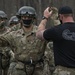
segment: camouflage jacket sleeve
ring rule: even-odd
[[[8,33],[5,33],[1,35],[0,36],[0,46],[5,46],[10,47],[13,51],[12,45],[13,47],[13,37],[12,32]]]
[[[53,46],[53,42],[48,42],[45,50],[45,55],[44,53],[45,57],[45,60],[48,61],[49,65],[53,65],[54,63],[54,59]]]
[[[15,26],[11,27],[11,31],[18,31],[16,30],[21,29],[21,24],[16,24],[18,25],[13,25]]]
[[[15,57],[15,53],[11,50],[9,52],[10,58],[10,62],[12,62],[13,61]]]
[[[0,47],[7,48],[8,55],[10,56],[10,60],[13,60],[14,58],[14,53],[12,47],[12,42],[11,44],[12,38],[12,37],[11,33],[7,33],[9,34],[4,34],[0,35]],[[6,49],[5,48],[5,50],[6,50]]]

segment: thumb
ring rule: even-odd
[[[51,10],[49,14],[51,16],[53,11]]]
[[[53,11],[51,10],[49,14],[52,14]]]

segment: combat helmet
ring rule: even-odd
[[[18,10],[18,11],[16,15],[18,18],[21,18],[21,16],[29,16],[35,19],[36,17],[36,12],[34,8],[29,6],[24,6],[22,7]]]
[[[19,23],[19,19],[15,16],[12,16],[8,22],[8,24],[9,26],[13,24],[18,24]]]
[[[7,15],[4,11],[0,10],[0,18],[3,19],[7,19]]]

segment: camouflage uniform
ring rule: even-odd
[[[51,41],[47,43],[47,47],[46,48],[44,56],[45,55],[45,58],[44,61],[45,61],[45,64],[46,65],[45,68],[44,68],[45,70],[44,71],[47,71],[47,73],[45,72],[46,75],[49,72],[52,75],[53,71],[55,70],[55,64],[54,64],[53,42]],[[49,25],[47,23],[46,28],[52,27],[60,24],[60,21],[58,20],[58,9],[56,7],[52,7],[53,13],[52,16],[50,17],[50,21],[49,21],[50,22]],[[48,70],[50,70],[48,71]],[[50,71],[50,72],[49,71]]]
[[[3,41],[4,40],[0,41],[0,74],[3,75],[7,75],[8,68],[10,63],[10,59],[12,58],[12,53],[13,53],[10,48],[8,43],[3,42]],[[4,13],[6,12],[0,11],[0,36],[10,31],[8,31],[9,29],[10,28],[6,27],[6,23],[7,15]]]
[[[5,35],[0,38],[4,38],[10,42],[11,46],[12,47],[15,54],[15,60],[12,61],[14,62],[11,62],[8,73],[8,75],[33,75],[31,74],[36,75],[34,74],[38,75],[42,75],[43,73],[43,65],[44,67],[43,61],[43,57],[45,49],[46,44],[47,43],[41,40],[37,39],[36,34],[36,26],[34,26],[31,32],[27,33],[23,31],[25,30],[21,29],[17,30],[19,31],[13,31],[8,34]]]
[[[58,9],[56,7],[52,7],[53,13],[51,17],[50,17],[54,22],[54,26],[61,24],[60,23],[59,19],[58,18]]]
[[[18,31],[16,30],[21,29],[21,24],[19,23],[11,27],[10,33],[12,31]]]
[[[48,42],[46,48],[44,55],[45,56],[44,63],[45,63],[44,68],[45,73],[43,74],[46,75],[52,75],[53,72],[55,68],[54,60],[53,47],[53,42]],[[47,74],[47,73],[48,73],[49,74]]]
[[[56,66],[56,68],[52,75],[75,75],[75,68],[69,68],[61,66]]]
[[[0,59],[1,57],[0,61],[1,59],[0,63],[1,61],[0,66],[2,67],[0,67],[2,70],[2,75],[7,75],[7,72],[9,67],[10,61],[12,58],[12,53],[13,53],[10,47],[8,46],[10,45],[5,45],[5,42],[4,44],[1,40],[0,43],[2,43],[0,46]],[[7,31],[6,27],[5,30],[1,30],[0,33],[0,35],[2,35],[7,32]]]
[[[11,49],[8,45],[3,45],[4,44],[6,43],[2,43],[2,45],[1,44],[0,47],[0,54],[1,60],[0,58],[1,62],[1,65],[0,63],[2,71],[2,75],[7,75],[7,72],[9,67],[10,61],[12,58],[12,53],[13,53]],[[8,33],[9,31],[8,32],[9,28],[8,27],[4,27],[4,29],[2,30],[0,30],[0,35],[2,35]],[[2,42],[1,40],[0,42]]]
[[[10,60],[13,60],[11,58],[13,57],[11,57],[13,52],[12,52],[11,48],[7,45],[3,46],[1,44],[0,49],[0,59],[1,57],[0,61],[1,59],[0,63],[2,71],[2,75],[7,75],[8,70],[10,62]],[[4,44],[5,44],[5,43],[4,42]]]

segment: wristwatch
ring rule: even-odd
[[[44,16],[42,18],[43,21],[44,19],[48,20],[48,18]]]

